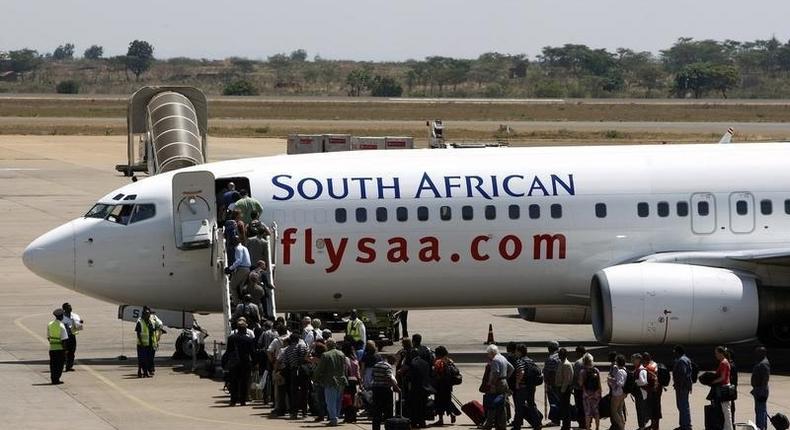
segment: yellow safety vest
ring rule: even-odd
[[[142,319],[138,319],[138,323],[140,324],[141,329],[138,338],[138,346],[148,346],[152,345],[152,337],[149,328],[148,322]]]
[[[355,342],[358,342],[362,340],[362,334],[361,329],[362,321],[358,318],[355,320],[349,320],[347,326],[346,330],[346,334],[352,337]]]
[[[48,325],[48,338],[51,351],[58,351],[63,350],[62,340],[61,337],[62,331],[61,324],[60,320],[56,320],[51,321]]]

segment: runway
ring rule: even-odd
[[[219,426],[239,428],[296,429],[321,427],[309,421],[271,420],[264,415],[269,411],[260,407],[228,408],[221,382],[192,375],[184,363],[168,360],[178,330],[171,330],[163,340],[156,378],[140,380],[135,377],[133,325],[117,320],[117,305],[101,302],[37,278],[22,265],[21,254],[25,246],[43,232],[85,213],[99,197],[130,180],[115,173],[114,165],[125,160],[125,136],[0,136],[0,267],[0,378],[4,383],[0,395],[0,428],[51,429],[55,422],[77,429],[215,429]],[[428,346],[446,345],[452,354],[482,353],[489,323],[493,324],[497,341],[509,340],[590,342],[594,339],[589,326],[551,325],[525,322],[515,317],[515,309],[475,309],[467,310],[417,311],[410,312],[410,332],[421,332]],[[64,374],[65,385],[49,386],[45,328],[53,309],[68,300],[87,323],[78,341],[76,372]],[[283,139],[210,139],[209,156],[212,161],[283,153],[286,147]],[[790,376],[772,375],[769,411],[790,414]],[[464,382],[455,393],[463,401],[481,398],[477,390],[483,370],[482,363],[463,363]],[[740,374],[738,421],[752,419],[747,373]],[[672,389],[664,394],[664,428],[678,426]],[[221,334],[221,315],[199,316],[200,324],[210,332],[209,344]],[[706,390],[696,388],[692,399],[694,427],[703,428],[702,408]],[[470,421],[463,416],[455,427],[470,428]],[[635,427],[632,402],[627,402],[631,419],[628,428]],[[748,357],[739,357],[742,371],[747,369]],[[370,428],[367,423],[347,427]],[[118,355],[127,355],[131,360],[118,360]]]

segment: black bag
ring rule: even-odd
[[[584,384],[585,386],[585,390],[589,392],[598,390],[600,386],[600,376],[598,370],[594,368],[592,368],[588,370],[587,369]]]
[[[612,395],[608,394],[601,398],[598,406],[600,418],[609,418],[611,415],[611,396]]]
[[[790,422],[785,414],[778,413],[771,417],[770,416],[770,421],[776,430],[788,430],[790,427]]]
[[[632,372],[628,372],[625,383],[623,389],[625,393],[629,394],[638,395],[639,389],[636,383],[635,377]]]
[[[706,405],[704,408],[704,426],[705,430],[722,430],[724,422],[724,418],[723,413],[721,408],[718,404],[716,405]]]
[[[410,419],[405,417],[401,416],[392,417],[385,420],[384,425],[385,430],[411,430]],[[403,396],[398,394],[400,407],[399,409],[401,414],[403,410]],[[368,391],[371,395],[371,405],[372,403],[372,392]]]
[[[698,381],[699,377],[699,373],[700,371],[698,366],[694,361],[690,361],[691,365],[691,378],[692,384],[696,384]]]
[[[663,387],[669,387],[671,380],[671,374],[669,368],[663,364],[659,363],[657,366],[657,375],[659,384]]]
[[[698,379],[699,383],[700,383],[707,386],[711,386],[713,381],[717,378],[716,377],[715,372],[712,372],[708,371],[710,372],[705,372],[699,375]]]
[[[541,370],[532,360],[526,362],[525,375],[524,377],[528,386],[538,386],[543,384],[543,374]]]
[[[454,363],[448,363],[445,370],[447,379],[451,386],[461,385],[463,382],[462,374],[458,368]]]
[[[731,384],[727,385],[723,385],[715,387],[715,399],[720,402],[733,401],[737,400],[737,387]]]

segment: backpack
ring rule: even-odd
[[[636,394],[639,389],[637,385],[635,376],[633,372],[627,372],[627,375],[625,383],[623,387],[624,392],[630,394]]]
[[[770,417],[770,423],[774,426],[776,430],[787,430],[790,426],[790,422],[787,416],[781,413],[777,413],[772,417]]]
[[[586,391],[591,392],[597,391],[600,387],[600,376],[598,371],[595,367],[587,370],[585,374],[584,387]]]
[[[525,369],[525,373],[524,378],[527,385],[532,386],[538,386],[543,384],[543,374],[540,369],[533,361],[529,360],[526,364]]]
[[[445,370],[445,375],[448,381],[452,386],[461,385],[463,381],[462,375],[460,371],[457,366],[453,363],[447,363]]]
[[[657,374],[658,382],[662,387],[666,387],[670,385],[671,377],[670,371],[669,371],[668,367],[663,364],[659,363],[657,366]]]

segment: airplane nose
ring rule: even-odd
[[[33,241],[23,252],[23,262],[26,267],[38,276],[68,288],[74,289],[75,285],[75,236],[73,222],[69,222],[46,233]]]

